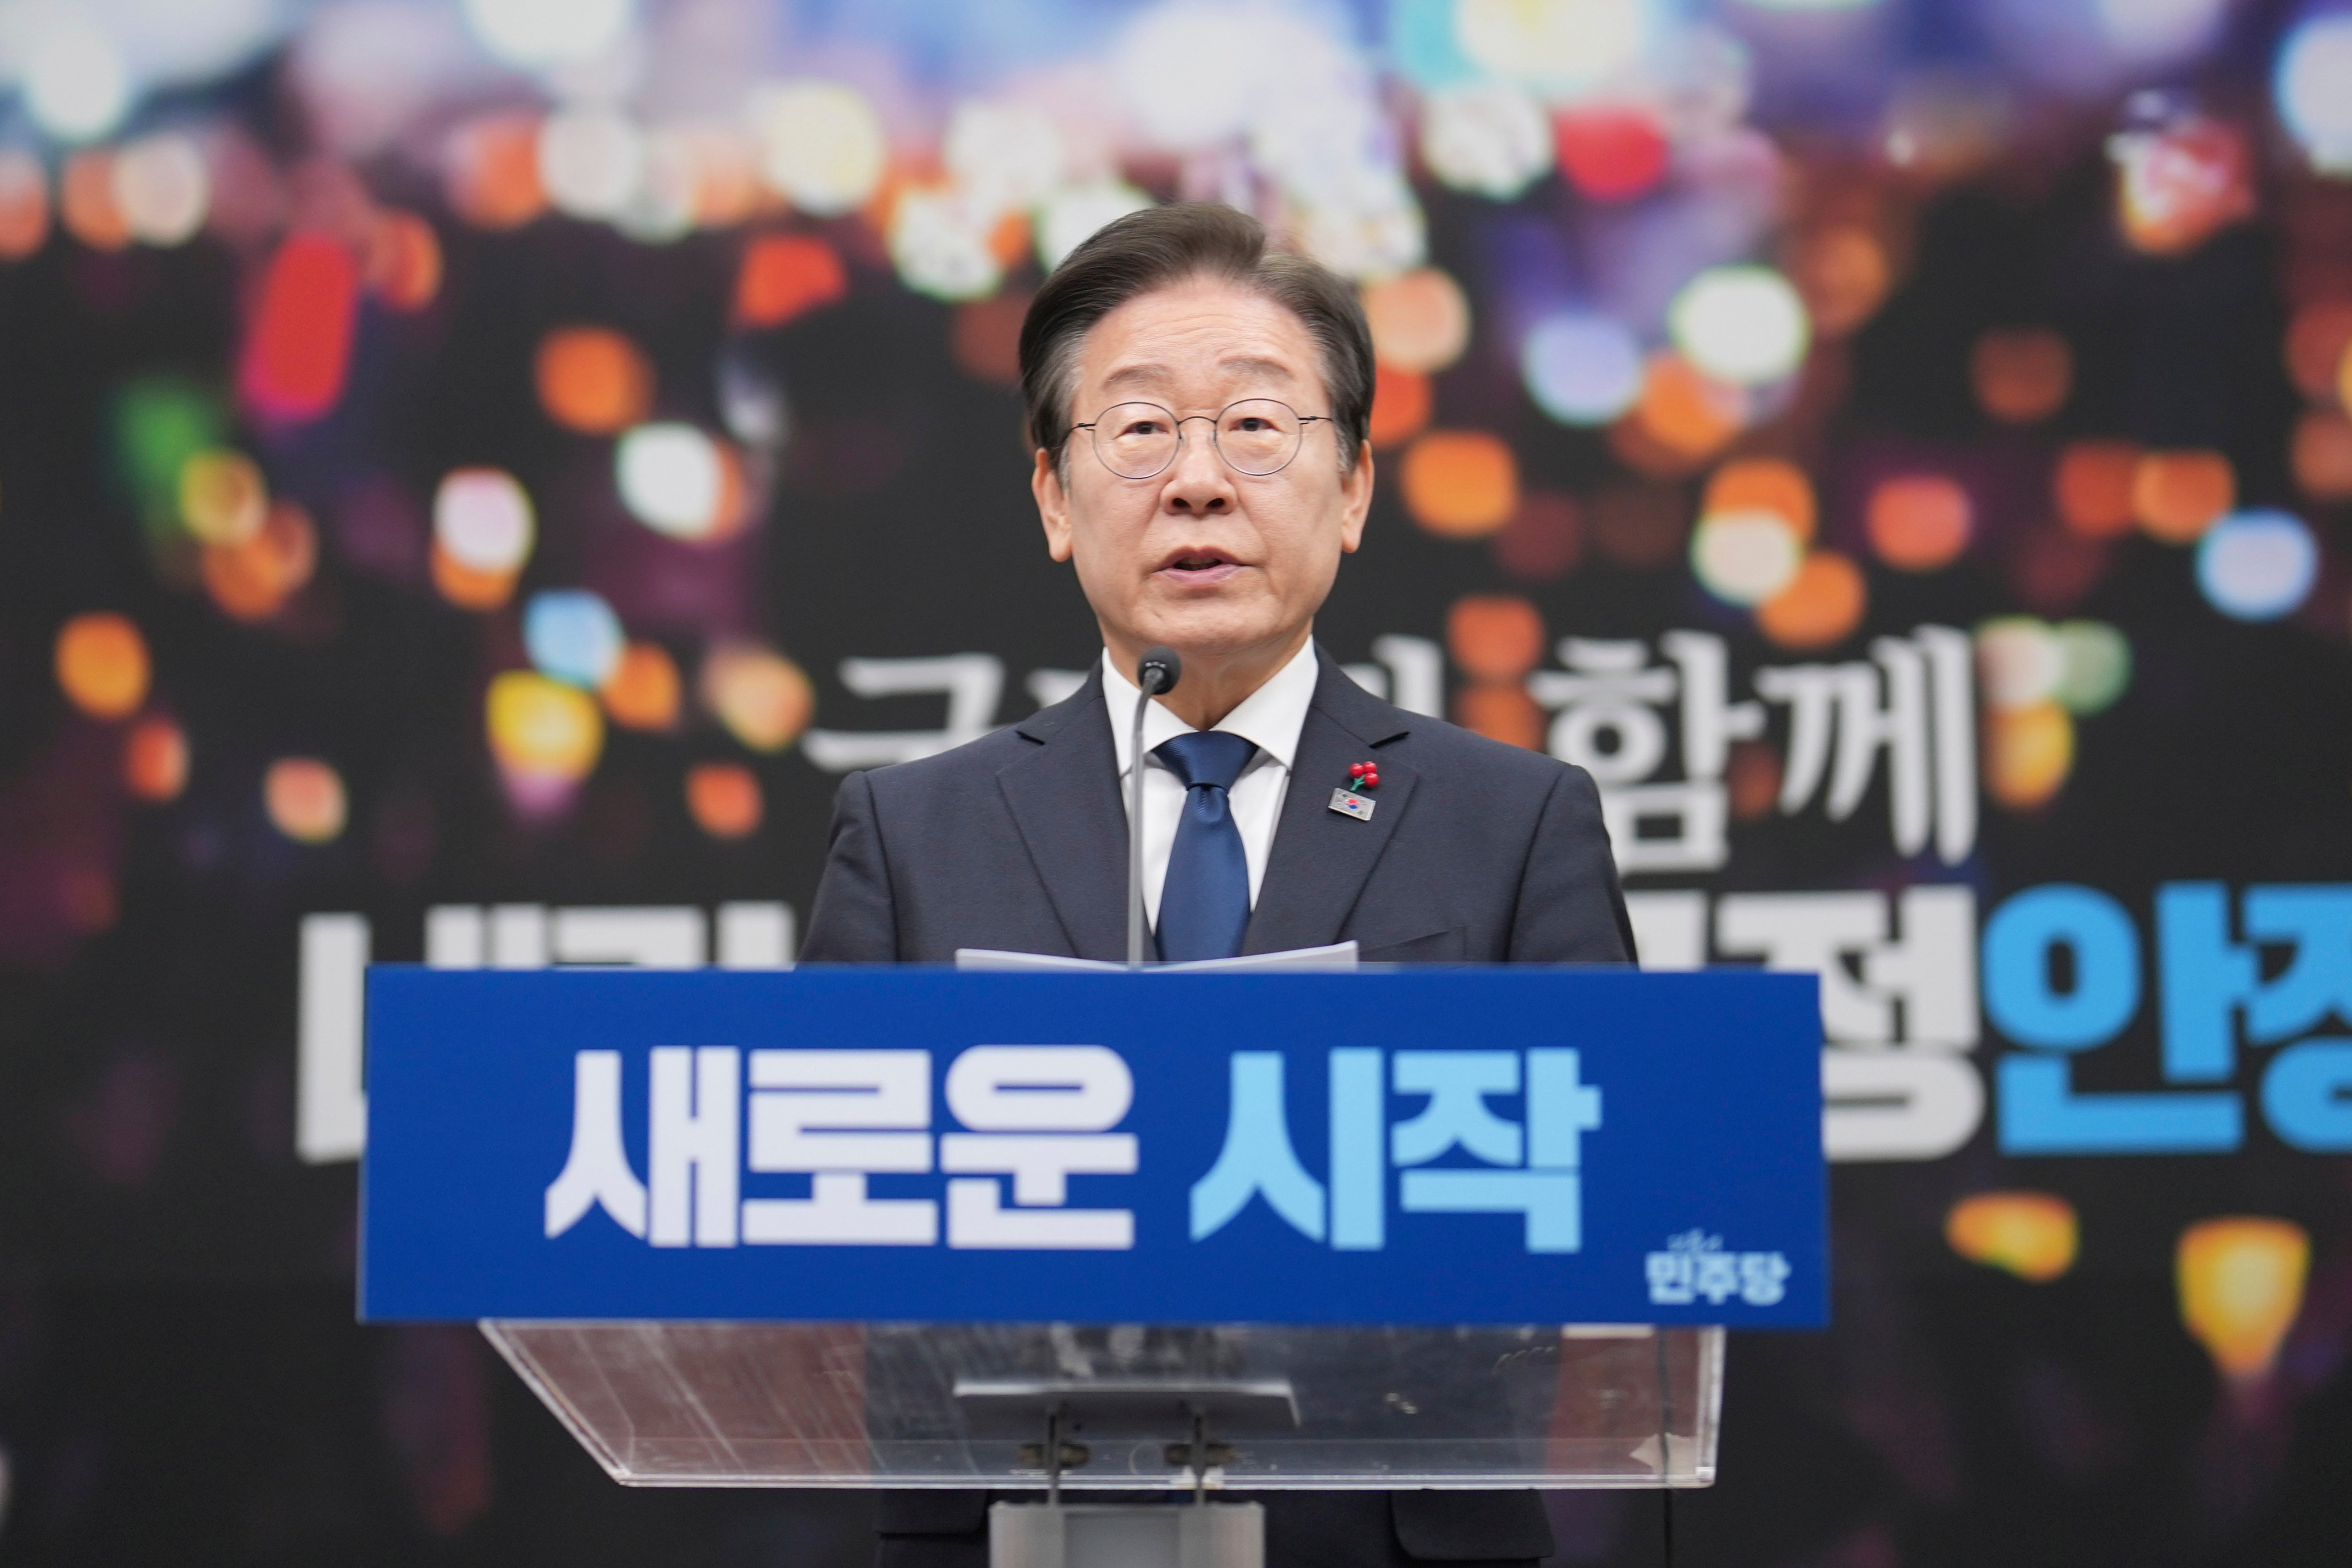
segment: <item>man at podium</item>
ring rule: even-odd
[[[1272,248],[1257,220],[1218,204],[1181,204],[1137,213],[1103,228],[1052,272],[1029,309],[1019,347],[1039,513],[1052,558],[1071,563],[1099,626],[1105,651],[1077,693],[1017,724],[937,757],[849,776],[842,785],[803,961],[948,963],[964,947],[1116,961],[1126,956],[1129,815],[1122,791],[1141,765],[1141,882],[1151,954],[1169,961],[1266,953],[1354,940],[1364,961],[1627,963],[1633,946],[1593,783],[1582,770],[1398,709],[1359,688],[1312,640],[1313,618],[1362,535],[1374,484],[1367,431],[1374,377],[1370,336],[1352,287],[1308,258]],[[1280,1495],[1268,1502],[1267,1562],[1290,1568],[1437,1562],[1530,1563],[1551,1550],[1536,1494],[1423,1492]],[[986,1563],[982,1495],[885,1494],[883,1567]],[[1160,655],[1141,678],[1161,693],[1145,706],[1139,759],[1129,740],[1146,653]]]

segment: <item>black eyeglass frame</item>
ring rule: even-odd
[[[1304,415],[1278,398],[1249,397],[1231,402],[1214,415],[1177,416],[1172,409],[1148,400],[1124,400],[1105,408],[1095,420],[1071,426],[1071,431],[1087,430],[1090,448],[1107,469],[1120,479],[1139,483],[1162,475],[1181,454],[1185,437],[1184,426],[1199,419],[1212,423],[1211,445],[1219,457],[1234,473],[1252,478],[1268,478],[1286,470],[1303,449],[1308,426],[1317,423],[1337,424],[1333,416]],[[1298,440],[1291,454],[1274,468],[1259,472],[1244,468],[1223,451],[1216,432],[1225,414],[1244,404],[1268,403],[1286,411],[1299,422]],[[1176,433],[1176,442],[1165,462],[1147,474],[1133,475],[1122,473],[1102,454],[1095,434],[1104,416],[1117,408],[1130,406],[1152,408],[1167,416]]]

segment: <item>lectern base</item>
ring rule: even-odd
[[[1257,1503],[1223,1504],[1114,1505],[997,1502],[990,1510],[991,1568],[1264,1568],[1264,1508]]]

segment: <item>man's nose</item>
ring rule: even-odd
[[[1208,423],[1188,423],[1176,457],[1164,478],[1161,502],[1164,510],[1185,515],[1224,514],[1234,510],[1237,499],[1232,474],[1213,445]]]

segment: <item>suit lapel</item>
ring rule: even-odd
[[[1368,795],[1376,804],[1370,821],[1360,820],[1329,810],[1330,792],[1346,779],[1348,766],[1372,755],[1372,749],[1410,731],[1409,716],[1372,698],[1320,652],[1316,696],[1307,717],[1260,893],[1244,941],[1244,953],[1264,953],[1335,942],[1374,866],[1399,827],[1417,776],[1410,765],[1391,754],[1380,759],[1381,784]]]
[[[1073,697],[1016,725],[1020,733],[1039,743],[1027,754],[998,771],[998,784],[1075,956],[1117,962],[1125,958],[1127,864],[1127,822],[1118,791],[1117,765],[1097,663],[1085,686]]]

